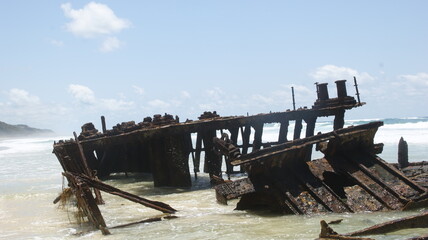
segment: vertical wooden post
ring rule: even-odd
[[[314,134],[316,122],[317,117],[316,116],[314,117],[305,119],[306,125],[307,123],[306,130],[306,137],[314,136]]]
[[[229,129],[228,129],[231,134],[230,140],[236,147],[238,139],[239,129],[238,127],[234,127]],[[230,163],[229,158],[226,162],[227,173],[229,174],[234,172],[233,167]]]
[[[296,140],[296,139],[300,139],[301,132],[302,128],[302,119],[300,118],[299,120],[298,118],[295,122],[294,135],[293,139]]]
[[[360,93],[359,93],[357,81],[355,75],[354,77],[354,85],[356,89],[356,93],[357,99],[359,104],[361,104],[360,97]]]
[[[279,132],[278,141],[279,144],[287,142],[287,138],[289,122],[288,120],[284,120],[280,122],[280,128]]]
[[[263,127],[264,125],[262,121],[261,123],[257,123],[253,125],[253,127],[255,130],[253,145],[252,152],[253,152],[260,149],[261,147],[262,141]]]
[[[152,138],[150,141],[150,150],[152,170],[154,186],[159,187],[168,186],[169,180],[168,171],[169,173],[169,166],[165,154],[166,156],[165,149],[165,141],[164,137],[160,137],[158,138]]]
[[[345,110],[343,109],[339,110],[338,110],[335,116],[334,121],[334,130],[340,129],[344,127],[344,118]]]
[[[146,141],[140,140],[137,146],[140,151],[139,159],[142,171],[142,172],[151,173],[153,172],[152,167],[153,169],[152,164],[150,152],[151,151],[150,148],[149,140],[144,140]]]
[[[249,140],[251,133],[251,126],[247,125],[246,127],[245,125],[245,129],[242,133],[243,146],[242,147],[242,154],[247,154],[248,152],[249,144]],[[241,130],[242,132],[242,127]]]
[[[105,117],[103,116],[101,116],[102,129],[103,133],[106,133],[106,126]]]
[[[398,146],[398,163],[400,168],[404,168],[408,166],[409,166],[408,155],[408,145],[406,141],[401,136]]]
[[[101,231],[103,235],[109,235],[110,233],[107,228],[106,225],[105,221],[97,205],[98,204],[97,197],[94,200],[91,192],[87,184],[82,184],[80,188],[83,196],[82,196],[85,201],[87,205],[88,213],[88,218],[90,218],[92,223]],[[99,192],[99,190],[95,188],[92,188],[95,190]]]
[[[293,110],[296,110],[295,100],[294,87],[291,87],[292,91],[292,98],[293,106]]]
[[[197,176],[197,172],[200,172],[200,158],[202,146],[202,138],[203,133],[201,132],[197,132],[196,144],[195,149],[195,157],[193,163],[194,167],[195,179]]]
[[[166,160],[167,169],[166,173],[169,177],[168,182],[166,186],[173,187],[191,187],[191,180],[188,161],[189,157],[190,150],[190,146],[188,144],[187,137],[186,135],[191,133],[187,133],[185,134],[179,134],[171,135],[165,138],[164,152],[164,156]]]
[[[306,125],[306,137],[310,137],[315,135],[314,134],[316,122],[317,116],[305,119]],[[313,145],[309,145],[311,146],[308,146],[308,150],[306,152],[305,161],[310,161],[312,156]]]
[[[220,177],[221,177],[221,167],[222,161],[221,163],[222,156],[213,151],[213,145],[214,147],[213,138],[216,137],[216,130],[208,130],[203,133],[203,141],[205,152],[204,172]]]

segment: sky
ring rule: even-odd
[[[316,98],[315,81],[328,83],[330,97],[336,97],[335,80],[347,79],[348,95],[355,96],[353,77],[357,78],[361,99],[368,105],[346,112],[346,119],[366,119],[428,116],[428,24],[428,1],[264,1],[240,0],[194,1],[30,1],[17,0],[13,1],[0,1],[0,120],[12,124],[26,124],[34,127],[51,129],[59,133],[79,132],[80,126],[91,121],[100,130],[100,116],[105,115],[108,128],[124,121],[142,122],[144,117],[167,113],[179,116],[181,121],[195,119],[205,111],[216,111],[222,116],[254,114],[292,109],[291,86],[295,89],[296,105],[311,107]]]

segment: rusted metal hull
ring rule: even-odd
[[[105,118],[101,117],[103,132],[99,132],[92,123],[84,124],[77,141],[60,141],[54,144],[54,152],[65,171],[84,173],[88,168],[96,172],[98,177],[108,177],[110,173],[131,172],[139,172],[152,173],[155,187],[191,187],[191,181],[188,157],[192,156],[195,176],[200,170],[201,153],[204,152],[204,167],[203,171],[213,176],[221,177],[222,157],[213,150],[214,145],[213,138],[226,131],[230,133],[230,140],[236,144],[239,136],[242,140],[242,144],[237,146],[243,154],[256,151],[263,148],[280,144],[292,140],[287,138],[290,124],[294,123],[293,140],[301,138],[303,126],[307,128],[304,137],[313,137],[317,118],[331,116],[335,117],[334,129],[343,128],[345,110],[361,106],[365,103],[358,102],[352,97],[344,95],[342,86],[342,94],[337,98],[328,98],[318,99],[312,108],[303,107],[295,110],[246,116],[221,117],[215,112],[206,112],[200,116],[198,121],[188,121],[180,123],[178,117],[173,118],[172,115],[155,115],[153,119],[149,117],[137,124],[133,121],[115,125],[110,131],[105,128]],[[277,141],[269,142],[262,142],[264,125],[275,123],[280,125]],[[233,168],[226,160],[227,174],[234,173]],[[192,142],[192,134],[196,136],[196,142]],[[87,168],[84,163],[83,158],[87,159]]]
[[[369,124],[337,130],[333,132],[314,136],[286,143],[252,153],[240,155],[236,158],[231,160],[231,165],[244,165],[255,191],[243,194],[237,206],[238,210],[257,209],[263,206],[283,213],[308,214],[327,212],[353,212],[395,210],[403,209],[409,202],[418,202],[426,196],[426,189],[420,186],[405,176],[393,166],[388,164],[375,155],[378,145],[373,143],[375,133],[383,122],[374,122]],[[324,158],[312,161],[306,161],[308,153],[314,144],[325,154]],[[220,139],[216,139],[220,148],[225,146]],[[216,187],[218,195],[222,196],[220,187]],[[227,155],[229,150],[223,149],[223,153]],[[234,148],[228,145],[228,149]]]
[[[362,105],[357,90],[358,102],[346,93],[345,80],[336,81],[338,93],[338,98],[329,98],[326,84],[317,84],[318,98],[310,110],[306,107],[281,112],[244,116],[221,117],[215,112],[204,112],[197,121],[187,120],[181,123],[178,118],[168,114],[145,118],[143,122],[137,124],[132,121],[116,125],[109,131],[102,116],[102,133],[98,131],[91,122],[82,126],[82,132],[72,140],[55,142],[53,150],[70,181],[73,188],[78,188],[76,181],[88,180],[84,184],[96,183],[93,188],[102,190],[104,186],[98,183],[97,177],[107,177],[112,173],[144,172],[153,174],[154,187],[190,187],[192,183],[188,157],[192,156],[195,178],[199,170],[202,153],[204,153],[204,172],[209,173],[213,183],[222,182],[222,166],[224,158],[228,175],[235,172],[234,167],[240,167],[248,174],[248,178],[233,182],[227,182],[216,187],[217,199],[224,204],[230,199],[241,197],[236,209],[252,209],[264,207],[288,214],[307,214],[327,212],[352,212],[394,210],[419,206],[425,202],[426,190],[375,155],[382,150],[382,145],[373,142],[376,131],[383,123],[379,122],[343,128],[345,111]],[[315,134],[315,125],[318,117],[334,116],[333,132]],[[264,125],[276,122],[279,126],[278,139],[272,142],[263,142]],[[314,146],[326,156],[324,158],[311,161]],[[287,138],[289,132],[293,131],[292,139]],[[102,200],[99,195],[95,199]],[[289,129],[293,124],[295,129]],[[241,144],[237,144],[239,137]]]

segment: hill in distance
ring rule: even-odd
[[[23,137],[33,135],[47,135],[55,133],[51,130],[45,129],[39,129],[30,127],[26,125],[21,124],[15,125],[8,124],[4,122],[0,121],[0,138],[5,137]]]

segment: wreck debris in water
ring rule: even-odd
[[[229,199],[241,197],[236,209],[252,209],[263,207],[287,214],[305,214],[325,212],[355,212],[405,209],[426,204],[427,190],[407,177],[396,168],[388,164],[376,155],[382,151],[383,144],[375,144],[373,140],[377,129],[384,123],[378,122],[344,128],[344,119],[345,111],[366,104],[361,102],[356,81],[354,78],[358,101],[347,93],[345,80],[336,81],[337,98],[329,98],[327,83],[316,83],[317,99],[311,108],[303,107],[296,109],[293,93],[293,110],[246,116],[221,117],[215,112],[204,112],[197,121],[188,120],[180,123],[179,118],[168,114],[144,118],[143,122],[137,124],[133,121],[115,125],[110,131],[106,127],[105,118],[101,116],[102,132],[98,131],[92,123],[83,124],[81,134],[70,140],[55,142],[53,152],[60,162],[70,186],[76,195],[80,196],[88,218],[97,228],[106,229],[105,223],[95,203],[103,203],[98,190],[115,194],[150,207],[154,204],[163,213],[172,213],[176,210],[164,203],[153,202],[102,184],[98,179],[106,177],[113,173],[151,173],[155,187],[174,187],[187,188],[192,186],[189,156],[193,162],[193,171],[196,178],[201,166],[201,156],[204,156],[204,172],[209,174],[213,183],[222,183],[215,186],[217,199],[225,205]],[[315,125],[318,118],[334,116],[333,132],[315,134]],[[263,142],[264,125],[274,123],[280,126],[277,140],[273,142]],[[249,177],[234,181],[222,181],[223,156],[227,175],[245,171]],[[312,153],[314,146],[325,155],[322,159],[312,160]],[[294,126],[292,140],[287,137],[290,126]],[[94,189],[94,198],[90,189]]]
[[[377,235],[386,234],[404,229],[419,228],[428,228],[428,212],[425,212],[414,216],[406,217],[382,223],[357,231],[349,233],[343,234],[339,234],[336,232],[323,220],[320,222],[321,226],[321,231],[319,235],[319,240],[337,240],[366,239],[370,240],[372,238],[361,238],[358,236]],[[428,235],[424,235],[416,238],[410,238],[414,240],[419,239],[428,239]]]
[[[427,195],[426,189],[420,186],[408,178],[394,167],[375,155],[382,147],[373,143],[374,135],[383,122],[373,122],[368,124],[339,129],[335,131],[296,140],[236,157],[231,159],[231,165],[244,165],[250,181],[254,187],[254,191],[243,194],[236,208],[241,210],[258,208],[262,206],[284,213],[305,214],[325,212],[354,212],[404,209],[426,199]],[[321,159],[306,162],[308,153],[314,144],[326,156]],[[216,139],[216,146],[227,156],[231,148],[233,152],[234,147],[220,139]],[[216,187],[217,196],[230,196],[223,193],[224,185],[230,185],[234,183],[225,183]],[[224,202],[224,198],[220,198],[219,202]]]
[[[197,121],[188,120],[184,122],[179,122],[179,118],[168,114],[144,118],[144,121],[137,124],[133,121],[115,125],[110,131],[105,128],[105,118],[102,117],[102,126],[103,132],[99,132],[91,122],[82,126],[82,131],[78,137],[81,146],[89,168],[97,173],[100,178],[109,176],[111,173],[132,172],[152,173],[155,187],[191,187],[191,178],[188,159],[192,157],[195,175],[200,171],[201,152],[204,152],[204,172],[214,176],[222,177],[222,157],[213,150],[214,144],[213,140],[217,133],[226,131],[230,133],[231,142],[236,143],[239,136],[243,143],[238,146],[243,154],[290,141],[287,137],[290,124],[295,123],[293,139],[301,138],[302,128],[306,125],[305,137],[313,136],[317,118],[322,117],[334,116],[334,129],[339,129],[343,127],[345,110],[364,105],[346,94],[345,80],[336,81],[339,98],[329,98],[327,84],[318,84],[317,89],[318,99],[312,108],[305,107],[292,110],[247,116],[220,117],[215,111],[202,114]],[[77,142],[72,139],[55,143],[53,150],[65,171],[71,170],[63,164],[66,160],[78,163],[82,161]],[[264,124],[276,123],[280,124],[278,140],[274,142],[262,142]],[[226,161],[227,173],[231,174],[237,171]],[[192,141],[192,134],[196,135],[195,145]],[[80,173],[84,172],[84,169],[74,169]]]

